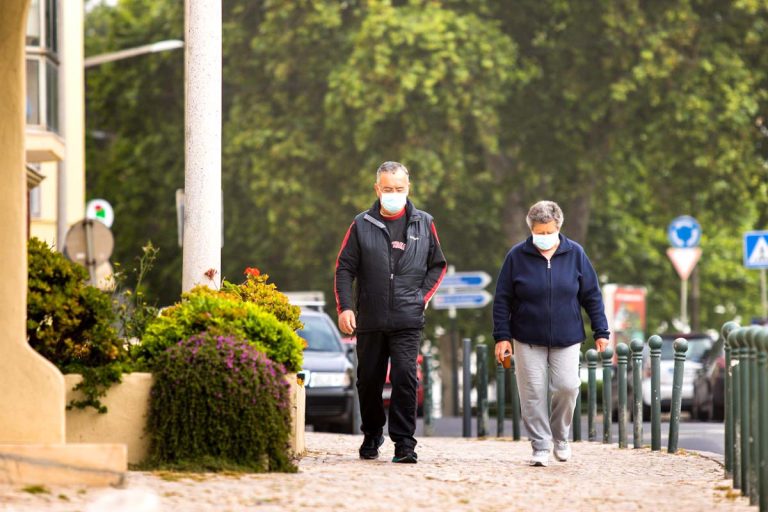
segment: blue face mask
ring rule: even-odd
[[[544,251],[550,250],[553,247],[559,242],[559,234],[558,232],[546,235],[541,235],[533,234],[533,244],[538,248]]]
[[[406,206],[407,193],[391,192],[393,193],[382,193],[380,201],[383,209],[390,213],[395,214],[400,212]]]

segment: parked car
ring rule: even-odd
[[[726,367],[724,350],[722,340],[720,340],[702,357],[702,367],[698,372],[694,381],[694,392],[692,410],[691,414],[695,420],[706,421],[713,420],[721,422],[724,418],[724,383]]]
[[[691,411],[693,406],[694,384],[697,374],[702,367],[702,360],[704,356],[714,345],[714,341],[708,334],[700,333],[689,333],[685,334],[669,334],[661,335],[662,341],[660,369],[660,394],[662,410],[669,410],[671,406],[674,368],[674,354],[673,341],[678,338],[685,338],[688,342],[682,388],[682,410]],[[644,372],[642,386],[642,390],[644,409],[644,417],[650,417],[651,395],[651,375],[650,350],[647,343],[644,348]]]
[[[329,430],[344,433],[355,433],[355,402],[353,366],[348,348],[342,343],[340,334],[331,318],[321,309],[302,306],[301,320],[305,327],[297,331],[299,336],[306,340],[307,345],[304,351],[304,360],[303,371],[305,375],[306,401],[306,409],[305,422],[313,426],[315,430]]]

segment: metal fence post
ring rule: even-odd
[[[607,347],[602,353],[603,375],[603,426],[603,443],[610,444],[612,441],[612,434],[611,430],[612,420],[612,370],[613,348]]]
[[[742,481],[741,470],[742,472],[741,439],[742,432],[741,427],[741,351],[739,342],[741,327],[731,330],[728,336],[729,345],[732,347],[732,392],[733,402],[732,407],[733,429],[734,434],[733,439],[733,447],[734,451],[733,462],[733,485],[734,489],[740,489]]]
[[[598,352],[594,349],[590,349],[586,352],[586,356],[588,363],[588,441],[596,441],[597,437],[595,420],[596,420],[597,407],[596,402],[597,393],[596,378],[596,373],[598,357]]]
[[[751,402],[750,387],[749,349],[746,339],[746,328],[741,328],[737,334],[739,340],[740,354],[741,404],[741,459],[742,463],[741,472],[741,490],[743,496],[749,496],[751,491],[750,482],[750,468],[751,460],[750,439],[751,433],[750,406]]]
[[[757,335],[758,361],[759,385],[759,440],[759,509],[762,511],[768,511],[768,351],[768,328],[763,328]]]
[[[433,386],[431,370],[431,361],[432,359],[430,354],[424,354],[422,361],[423,368],[424,392],[423,417],[424,419],[424,436],[427,437],[432,436],[434,432],[433,418],[432,414],[433,410],[433,399],[432,386]]]
[[[581,380],[580,378],[579,389],[577,394],[572,423],[573,437],[573,441],[577,442],[582,440],[581,426],[582,406]],[[579,374],[580,376],[580,371],[583,360],[583,354],[579,351]]]
[[[496,367],[496,371],[497,407],[496,411],[497,417],[497,437],[504,437],[505,406],[505,367],[499,362]]]
[[[512,415],[512,422],[513,440],[517,441],[521,439],[520,423],[521,419],[520,399],[516,377],[516,364],[513,356],[511,363],[510,374],[510,387]]]
[[[477,437],[487,437],[487,428],[489,421],[488,396],[488,364],[487,345],[481,344],[476,346],[477,370]]]
[[[750,379],[749,383],[750,393],[750,403],[749,407],[750,421],[750,472],[749,476],[750,484],[750,505],[756,505],[759,501],[759,484],[758,480],[760,456],[759,455],[759,411],[758,407],[759,399],[759,380],[757,364],[757,352],[756,337],[762,329],[757,326],[752,326],[747,329],[746,335],[749,353]]]
[[[628,444],[627,435],[627,370],[629,351],[629,347],[624,343],[617,344],[618,366],[618,414],[619,448],[627,448]]]
[[[468,338],[463,338],[463,380],[462,384],[463,398],[463,427],[462,431],[465,438],[471,437],[471,415],[472,411],[471,400],[472,377],[471,372],[471,340]]]
[[[730,332],[739,326],[733,321],[724,323],[721,333],[724,344],[725,361],[724,378],[724,456],[725,474],[726,478],[732,477],[733,471],[733,412],[732,369],[731,365],[732,355],[732,348],[728,339]]]
[[[653,335],[648,339],[648,344],[650,349],[651,369],[651,417],[652,451],[659,451],[661,448],[661,415],[660,392],[660,363],[662,340],[658,335]]]
[[[630,344],[632,355],[633,396],[633,440],[635,449],[642,448],[643,438],[643,412],[642,389],[643,343],[643,339],[634,339]]]
[[[682,388],[686,355],[688,347],[688,342],[683,338],[679,338],[674,341],[673,347],[675,352],[674,359],[673,392],[672,396],[671,413],[668,440],[668,453],[676,453],[678,444],[680,415],[681,411],[682,395]]]

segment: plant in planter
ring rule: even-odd
[[[182,301],[166,309],[148,326],[141,343],[132,347],[132,353],[139,368],[149,368],[153,366],[153,361],[169,347],[200,332],[208,332],[218,335],[232,335],[248,341],[254,348],[265,353],[268,358],[277,363],[285,366],[288,371],[293,372],[300,370],[302,363],[304,343],[290,326],[276,318],[275,315],[255,303],[241,299],[239,295],[231,291],[219,291],[200,286],[182,295]]]
[[[147,431],[150,436],[150,452],[147,466],[191,470],[216,470],[231,469],[253,471],[275,471],[296,472],[289,455],[290,415],[288,386],[283,365],[274,363],[249,342],[236,337],[204,332],[175,343],[155,356],[153,366],[154,382],[151,394]]]
[[[226,281],[222,281],[221,293],[230,296],[238,297],[242,300],[254,303],[272,314],[279,320],[283,322],[293,330],[300,330],[303,326],[299,318],[301,311],[298,306],[291,305],[286,295],[278,291],[276,285],[272,283],[267,283],[269,276],[261,272],[256,268],[250,267],[245,269],[246,280],[240,284],[236,284]]]
[[[112,325],[115,318],[110,295],[86,284],[88,274],[84,268],[67,260],[61,253],[54,251],[39,239],[33,238],[28,242],[28,263],[27,332],[29,344],[64,373],[81,373],[84,379],[76,388],[82,391],[85,398],[67,405],[80,407],[93,406],[101,412],[107,412],[98,400],[110,385],[120,381],[120,376],[126,364],[127,352]]]

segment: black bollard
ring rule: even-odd
[[[581,382],[580,380],[579,389],[577,394],[572,423],[573,427],[573,441],[578,442],[582,440],[581,425],[582,394],[581,391]],[[583,358],[583,354],[579,351],[579,371],[580,371]]]
[[[463,380],[462,384],[463,398],[463,422],[462,427],[463,437],[471,437],[471,415],[472,411],[471,402],[471,390],[472,386],[471,379],[471,340],[468,338],[463,338]]]
[[[673,392],[672,396],[671,413],[668,440],[668,453],[676,453],[678,444],[680,418],[682,399],[682,388],[686,355],[688,347],[688,342],[683,338],[679,338],[674,341],[673,347],[675,352],[674,359]]]
[[[627,435],[627,369],[629,353],[629,347],[624,343],[618,343],[617,348],[618,372],[618,416],[619,448],[627,448],[628,444]]]
[[[489,422],[488,399],[488,366],[487,345],[481,344],[476,347],[477,367],[477,437],[487,437],[487,426]]]
[[[758,438],[759,448],[759,472],[758,476],[759,486],[759,507],[760,511],[768,511],[768,328],[762,328],[756,337],[758,353],[759,395],[758,411],[759,419],[759,434]]]
[[[749,496],[751,491],[750,484],[750,470],[751,458],[750,441],[751,431],[750,406],[751,402],[750,389],[750,384],[749,349],[746,338],[747,328],[742,328],[737,332],[740,350],[740,354],[741,404],[740,412],[741,416],[741,490],[743,496]]]
[[[424,392],[423,417],[424,419],[424,436],[427,437],[432,436],[434,432],[433,418],[432,414],[433,406],[432,382],[431,363],[431,354],[424,354],[422,361],[423,368],[422,369],[423,374]]]
[[[643,438],[643,412],[642,389],[642,359],[643,343],[642,339],[635,339],[630,344],[632,355],[633,396],[633,433],[634,449],[642,448]]]
[[[740,327],[730,331],[728,338],[729,343],[732,348],[732,391],[733,403],[732,407],[733,415],[733,448],[734,452],[733,461],[733,485],[734,489],[740,489],[742,481],[741,472],[742,468],[741,451],[741,356],[739,337],[739,332],[742,328]]]
[[[759,501],[759,481],[758,481],[760,457],[759,452],[759,411],[758,407],[759,399],[759,379],[757,365],[757,336],[760,332],[761,328],[757,326],[752,326],[747,329],[746,335],[749,353],[750,379],[749,383],[750,391],[750,430],[751,434],[750,439],[750,472],[749,476],[750,484],[750,505],[757,505]]]
[[[612,441],[612,433],[611,429],[612,421],[612,370],[613,348],[607,347],[602,353],[603,375],[603,438],[603,443],[610,444]]]
[[[728,337],[731,331],[739,326],[734,322],[726,322],[721,329],[721,333],[724,345],[725,360],[724,379],[724,456],[725,474],[726,478],[731,478],[733,473],[733,406],[732,373],[731,363],[732,357],[732,349]]]
[[[653,335],[648,339],[648,344],[650,349],[651,367],[651,417],[652,451],[659,451],[661,448],[661,415],[660,392],[660,363],[662,340],[658,335]]]
[[[588,441],[597,441],[596,426],[596,419],[597,409],[596,400],[597,396],[596,375],[598,357],[598,352],[594,349],[590,349],[586,352],[586,356],[588,363]]]

